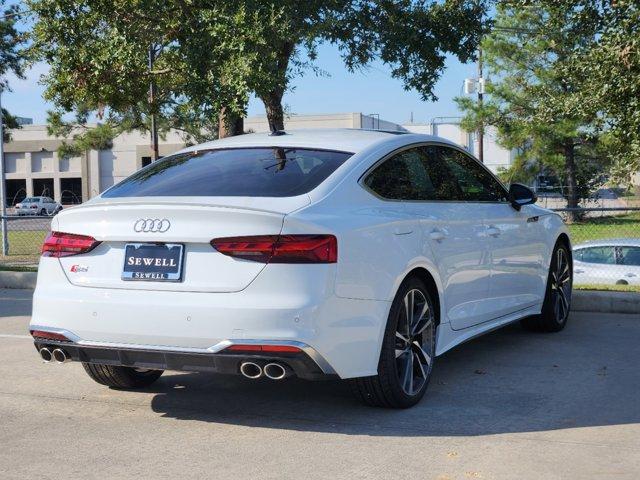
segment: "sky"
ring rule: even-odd
[[[475,76],[475,64],[462,64],[454,57],[447,58],[446,69],[433,91],[438,98],[438,102],[424,102],[416,91],[405,91],[401,80],[391,78],[390,68],[380,63],[375,63],[368,69],[354,73],[348,72],[341,61],[337,47],[323,44],[319,49],[316,65],[328,75],[319,77],[310,71],[293,81],[291,90],[285,94],[284,103],[288,112],[298,114],[316,114],[354,112],[379,114],[382,119],[399,123],[408,123],[413,112],[414,123],[428,123],[433,117],[446,116],[458,116],[459,112],[453,98],[462,95],[463,78]],[[46,124],[46,111],[52,107],[42,99],[43,87],[39,84],[40,76],[48,71],[47,64],[39,63],[27,72],[27,77],[24,81],[8,75],[9,84],[13,91],[3,93],[2,105],[15,115],[33,118],[35,124]],[[265,113],[261,100],[251,98],[248,108],[248,115],[259,115]]]

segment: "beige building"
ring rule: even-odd
[[[63,139],[48,137],[45,125],[25,125],[21,129],[11,130],[12,140],[4,145],[5,155],[6,197],[8,206],[12,206],[26,196],[48,196],[63,204],[71,204],[80,203],[96,195],[150,162],[151,158],[148,136],[135,132],[121,135],[114,139],[112,148],[108,150],[90,150],[78,157],[66,158],[59,158],[57,151]],[[160,155],[166,155],[176,151],[184,146],[184,140],[176,133],[170,133],[160,144]]]

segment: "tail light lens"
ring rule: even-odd
[[[211,241],[211,245],[219,252],[232,257],[264,263],[337,263],[337,238],[332,235],[262,235],[260,236],[250,236],[219,238]]]
[[[46,257],[65,257],[89,252],[97,246],[100,242],[89,236],[57,232],[51,232],[46,238],[42,248],[42,255]]]

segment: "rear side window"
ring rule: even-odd
[[[300,195],[310,191],[321,183],[351,156],[352,153],[309,149],[264,147],[266,148],[244,148],[185,153],[164,158],[142,169],[105,192],[102,196],[108,198],[158,196],[231,196],[266,197],[284,197]]]
[[[364,181],[365,185],[383,198],[399,200],[427,200],[433,195],[434,187],[426,171],[423,154],[420,148],[413,148],[402,152],[389,159],[376,168]]]

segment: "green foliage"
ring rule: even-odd
[[[146,129],[150,113],[160,114],[162,129],[179,128],[190,140],[199,141],[214,135],[219,112],[236,116],[244,114],[249,96],[252,92],[264,101],[269,119],[275,128],[282,128],[283,116],[282,97],[293,78],[309,70],[320,73],[314,64],[318,45],[324,42],[338,44],[348,69],[361,68],[378,59],[391,66],[393,76],[403,80],[407,88],[417,88],[426,100],[435,98],[433,87],[444,67],[446,55],[452,54],[465,61],[472,57],[483,27],[486,0],[446,0],[439,2],[407,0],[377,2],[365,0],[242,0],[231,2],[224,0],[26,0],[35,15],[31,51],[34,57],[47,61],[52,68],[45,79],[45,97],[58,108],[53,115],[61,118],[66,112],[97,112],[114,125],[121,122],[132,128]],[[155,64],[151,72],[147,66],[148,47],[154,45]],[[146,101],[150,81],[155,82],[157,93],[152,103]],[[83,123],[68,124],[71,129]],[[87,134],[79,134],[78,142]]]
[[[482,107],[468,98],[458,99],[458,104],[466,114],[463,125],[467,130],[477,130],[481,124],[497,126],[500,143],[511,149],[518,149],[518,157],[510,171],[502,174],[520,180],[544,170],[554,172],[568,187],[568,199],[571,206],[576,205],[578,197],[586,193],[590,185],[602,172],[602,164],[608,160],[598,148],[596,131],[593,126],[598,114],[590,109],[578,108],[584,87],[589,83],[588,72],[575,70],[573,60],[574,54],[592,43],[598,32],[599,18],[596,3],[588,1],[503,1],[498,4],[493,32],[482,41],[483,54],[489,71],[490,82],[487,87],[488,98]]]
[[[581,109],[598,113],[598,127],[607,134],[606,145],[614,161],[612,172],[613,177],[623,183],[628,182],[631,174],[640,171],[640,4],[635,0],[602,0],[599,12],[600,33],[589,47],[574,54],[572,68],[582,76],[589,78],[588,88],[583,91],[580,100]]]
[[[17,30],[16,24],[20,16],[20,9],[18,5],[11,5],[5,8],[6,0],[0,0],[0,91],[5,90],[11,90],[6,78],[6,73],[12,73],[19,78],[24,78],[24,67],[25,59],[23,49],[26,39],[25,35]],[[20,128],[17,123],[16,118],[3,108],[2,111],[3,115],[2,117],[4,142],[10,141],[10,135],[7,129]]]

